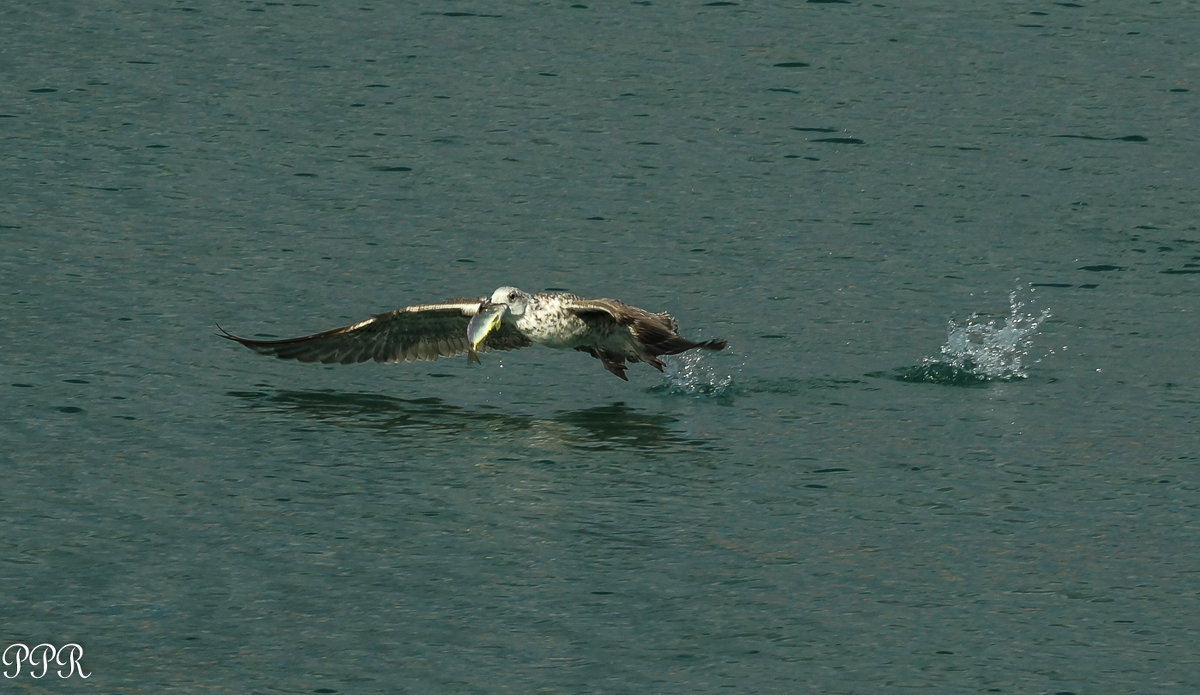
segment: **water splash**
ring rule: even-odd
[[[903,381],[936,383],[954,385],[979,385],[994,381],[1009,381],[1027,378],[1028,371],[1027,361],[1033,349],[1033,339],[1039,328],[1052,314],[1047,308],[1036,314],[1026,311],[1026,302],[1020,299],[1018,289],[1009,293],[1010,314],[1002,319],[987,320],[974,313],[961,325],[953,320],[949,320],[947,341],[941,347],[939,356],[924,357],[919,365],[900,370],[896,378]]]
[[[730,374],[721,375],[704,357],[699,351],[691,351],[666,358],[664,371],[665,383],[653,389],[694,396],[721,397],[730,393],[734,379]]]

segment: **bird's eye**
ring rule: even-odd
[[[508,301],[511,302],[515,301],[518,295],[514,292],[510,292],[508,296]]]

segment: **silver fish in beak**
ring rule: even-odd
[[[507,306],[503,304],[484,303],[478,313],[472,317],[467,327],[468,347],[468,363],[480,363],[477,353],[478,348],[495,329],[500,326],[504,314],[507,310]]]

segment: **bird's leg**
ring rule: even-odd
[[[602,365],[609,371],[621,379],[628,381],[628,378],[625,373],[627,368],[623,360],[619,361],[615,361],[606,357],[601,357]]]

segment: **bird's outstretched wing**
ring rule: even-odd
[[[479,310],[482,301],[475,299],[461,299],[437,304],[415,305],[376,315],[357,323],[303,337],[275,340],[262,340],[243,338],[232,334],[217,326],[221,336],[239,343],[259,353],[304,362],[338,363],[345,364],[374,360],[378,362],[425,361],[462,354],[468,351],[467,328],[470,320]],[[510,350],[527,346],[532,342],[505,323],[489,335],[480,349]]]
[[[719,350],[725,347],[725,340],[716,340],[693,342],[678,335],[676,321],[669,314],[652,312],[612,299],[587,299],[572,297],[567,300],[566,306],[589,325],[599,329],[596,334],[610,333],[614,326],[626,327],[637,341],[644,345],[650,355],[676,354],[694,348]]]

